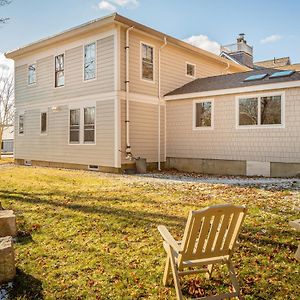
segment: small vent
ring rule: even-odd
[[[97,165],[89,165],[88,168],[89,170],[94,171],[98,171],[99,170],[99,166]]]
[[[27,166],[32,166],[32,161],[30,160],[24,160],[24,165]]]

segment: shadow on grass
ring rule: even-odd
[[[22,271],[21,269],[17,268],[16,276],[13,281],[13,287],[9,292],[9,299],[36,299],[34,300],[44,299],[43,292],[42,282],[36,278]]]

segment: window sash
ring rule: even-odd
[[[151,46],[144,44],[140,45],[142,46],[142,79],[144,79],[152,81],[154,80],[154,48]]]
[[[205,128],[212,127],[212,102],[210,101],[205,101],[201,102],[196,102],[195,105],[195,128]]]
[[[87,143],[91,143],[95,142],[95,107],[86,107],[88,108],[84,108],[84,142]]]
[[[55,87],[59,87],[64,86],[65,81],[64,80],[64,54],[61,54],[55,57]]]
[[[41,114],[41,133],[46,133],[47,131],[47,114],[48,113],[44,112],[42,113]]]
[[[19,115],[19,129],[18,127],[19,131],[19,134],[24,134],[24,115]]]
[[[186,75],[188,76],[195,77],[195,65],[187,63],[186,68]]]
[[[28,66],[28,84],[32,84],[36,83],[36,64],[32,64]]]
[[[72,143],[80,143],[80,109],[71,109],[70,112],[70,125],[69,142]]]
[[[91,43],[93,44],[86,45],[84,48],[84,80],[88,80],[96,78],[96,43]]]
[[[241,98],[238,99],[238,125],[242,127],[245,126],[252,126],[256,127],[257,126],[261,127],[265,126],[272,125],[278,126],[283,125],[283,115],[282,117],[283,110],[282,103],[283,105],[283,100],[281,95],[261,96],[257,97]],[[242,124],[244,123],[240,121],[243,113],[244,117],[248,117],[249,121],[250,122]],[[252,106],[249,106],[249,103],[247,109],[242,107],[243,106],[247,105],[242,102],[248,101],[252,101]],[[275,109],[275,114],[273,110]],[[243,109],[241,110],[241,106]]]

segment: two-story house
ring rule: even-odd
[[[220,57],[128,19],[115,13],[7,53],[6,57],[15,60],[15,95],[16,99],[15,152],[16,163],[86,169],[115,172],[133,167],[133,157],[146,158],[149,166],[160,169],[163,165],[180,170],[214,174],[278,176],[294,176],[300,173],[300,73],[293,70],[283,71],[272,68],[253,70],[235,61]],[[248,58],[250,49],[241,36],[236,45],[236,57]]]
[[[128,19],[115,13],[109,16],[98,19],[7,53],[6,57],[15,60],[15,102],[16,108],[15,159],[18,164],[28,164],[97,169],[108,171],[117,171],[131,164],[130,156],[146,158],[148,163],[156,166],[166,161],[166,106],[161,96],[186,83],[198,78],[246,70],[246,68]]]

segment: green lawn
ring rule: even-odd
[[[1,157],[0,160],[0,165],[3,164],[12,163],[13,162],[13,158]]]
[[[246,299],[299,299],[300,268],[293,256],[299,242],[299,234],[289,227],[288,221],[300,217],[293,208],[299,201],[299,182],[291,183],[282,188],[198,183],[179,183],[141,178],[133,176],[110,175],[88,172],[41,168],[11,166],[0,169],[0,200],[5,208],[13,209],[17,213],[18,235],[15,247],[18,271],[11,294],[12,299],[175,299],[175,291],[172,286],[167,288],[161,285],[165,259],[165,255],[157,228],[159,224],[165,224],[176,237],[181,238],[189,210],[202,208],[217,203],[231,203],[248,205],[249,211],[240,238],[240,243],[234,256],[234,260],[242,291]],[[200,275],[184,278],[183,283],[185,296],[203,296],[203,287],[209,293],[225,291],[227,280],[222,274],[224,270],[222,267],[216,270],[213,280],[209,281]]]

